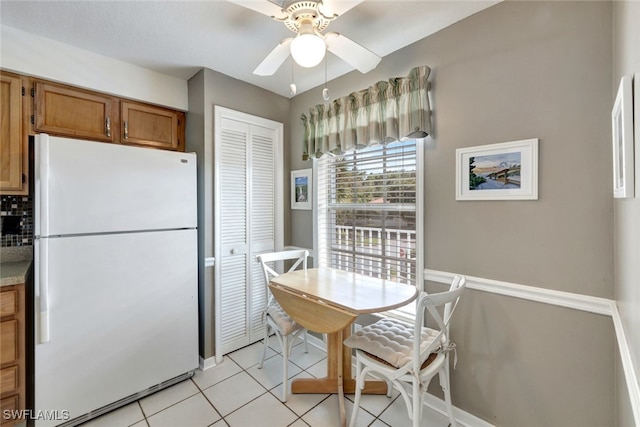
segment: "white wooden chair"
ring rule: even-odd
[[[278,276],[274,263],[286,261],[294,261],[288,272],[295,271],[300,265],[305,271],[307,268],[307,258],[310,253],[306,250],[287,250],[283,251],[263,254],[257,256],[257,260],[261,263],[264,272],[267,297],[267,303],[263,314],[265,321],[265,326],[264,347],[259,367],[262,368],[264,363],[268,346],[268,341],[270,333],[270,329],[274,331],[282,350],[283,366],[283,384],[282,401],[286,402],[287,398],[288,382],[288,361],[293,343],[302,334],[304,338],[304,351],[308,353],[307,340],[307,331],[292,319],[288,315],[277,302],[269,290],[268,285],[272,278]]]
[[[386,318],[360,329],[345,341],[345,345],[356,349],[356,390],[350,427],[355,426],[361,395],[361,391],[366,375],[373,374],[384,379],[399,391],[406,404],[409,417],[413,422],[414,427],[419,426],[422,415],[424,397],[431,379],[437,374],[444,393],[446,406],[451,426],[457,426],[452,410],[449,374],[449,359],[450,351],[455,349],[455,344],[450,342],[449,333],[451,317],[466,286],[466,277],[455,275],[449,291],[433,294],[421,292],[416,303],[416,315],[414,324]],[[424,326],[427,316],[435,321],[434,329]],[[439,306],[444,306],[442,317],[438,310]],[[387,396],[391,395],[390,388]]]

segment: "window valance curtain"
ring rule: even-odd
[[[320,104],[310,108],[309,113],[301,116],[304,128],[303,150],[303,160],[313,157],[317,158],[329,153],[336,155],[354,149],[397,140],[426,137],[431,131],[431,116],[428,95],[428,77],[431,69],[425,65],[412,69],[407,77],[391,78],[387,81],[380,81],[368,88],[337,99],[326,105]]]

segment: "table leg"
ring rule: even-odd
[[[340,423],[342,427],[346,427],[346,414],[344,402],[343,376],[343,372],[345,368],[343,365],[343,359],[345,359],[343,351],[338,351],[338,361],[337,365],[338,369],[337,375],[338,381],[338,398],[340,417]],[[337,333],[339,339],[342,344],[343,341],[343,330]]]
[[[351,349],[343,345],[343,340],[350,336],[351,332],[351,325],[341,331],[327,334],[327,376],[324,378],[297,378],[292,381],[291,390],[292,393],[338,393],[338,367],[341,366],[343,391],[345,393],[355,393],[356,381],[352,377],[352,365]],[[367,380],[362,394],[386,394],[387,390],[387,385],[385,381],[377,380]]]

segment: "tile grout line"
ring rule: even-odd
[[[206,388],[207,389],[214,386],[219,383],[229,379],[242,373],[244,373],[257,383],[259,387],[263,387],[264,391],[265,392],[259,395],[240,406],[227,414],[223,416],[220,412],[215,406],[207,397],[202,389],[193,381],[199,391],[220,417],[220,420],[216,421],[217,422],[223,420],[228,427],[229,424],[225,418],[245,407],[249,404],[255,401],[266,394],[269,394],[275,398],[281,403],[292,413],[296,416],[296,421],[295,419],[293,423],[297,422],[299,420],[303,421],[299,415],[290,408],[276,396],[251,374],[250,372],[231,357],[227,357],[236,365],[242,370]],[[281,353],[276,352],[276,354],[265,360],[271,359]],[[307,371],[297,365],[296,365],[301,371],[305,372]],[[248,367],[251,368],[257,365],[252,365]],[[278,387],[277,384],[274,388],[274,389]]]
[[[220,418],[207,426],[210,427],[222,421],[228,427],[230,425],[226,418],[267,394],[272,396],[293,414],[295,418],[287,427],[295,424],[301,422],[306,426],[311,426],[303,417],[308,414],[331,398],[332,394],[329,394],[311,407],[306,410],[300,415],[287,405],[287,402],[282,402],[275,392],[279,385],[285,386],[282,382],[270,389],[269,389],[250,373],[249,369],[254,368],[256,364],[251,365],[246,368],[232,357],[227,355],[228,359],[241,370],[203,389],[196,382],[193,377],[188,379],[196,386],[197,392],[180,400],[153,414],[147,415],[141,405],[140,400],[136,401],[142,413],[147,427],[151,427],[149,417],[153,416],[188,399],[200,394],[214,410]],[[204,391],[220,383],[243,373],[245,373],[251,380],[255,381],[264,392],[223,416],[210,399],[205,395]],[[289,360],[289,362],[299,369],[299,373],[288,379],[286,387],[294,377],[304,373],[315,378],[315,376],[308,370],[327,360],[324,358],[316,362],[305,368],[297,364],[295,361]],[[361,406],[359,409],[374,418],[372,422],[378,421],[385,426],[390,426],[379,417],[394,403],[398,396],[391,400],[377,416]],[[265,360],[271,359],[277,356],[284,357],[281,351],[268,346],[275,354]],[[353,401],[346,396],[345,397],[353,406]]]
[[[300,415],[299,415],[284,402],[281,401],[279,397],[275,395],[272,391],[278,387],[278,384],[271,389],[268,389],[267,392],[280,402],[280,403],[297,417],[290,425],[294,424],[298,421],[302,421],[305,425],[309,425],[303,418],[303,416],[309,413],[330,398],[331,394],[320,400],[320,401]],[[296,375],[298,375],[303,372],[315,378],[314,375],[307,371],[307,369],[316,365],[324,360],[324,357],[323,359],[313,364],[307,368],[304,368],[293,361],[288,361],[302,371]],[[242,366],[232,358],[228,357],[235,363],[248,375],[266,389],[256,378],[254,378],[249,371],[247,370],[257,365],[252,365],[246,368]],[[265,361],[277,356],[284,357],[281,351],[269,345],[268,347],[276,354],[268,358],[265,358]],[[261,395],[237,409],[232,412],[234,412],[245,406],[263,395]],[[282,384],[284,388],[285,384],[279,383]],[[292,349],[296,346],[295,344]],[[296,345],[303,344],[300,343]],[[288,380],[287,385],[288,387]]]
[[[216,423],[221,420],[224,420],[225,424],[229,425],[228,424],[220,412],[204,393],[203,391],[198,384],[194,381],[192,376],[190,379],[194,384],[202,396],[210,405],[218,415],[221,419],[217,420],[209,425],[210,426]],[[209,386],[212,387],[216,384]],[[232,376],[228,378],[230,378],[234,376],[233,374]]]
[[[158,411],[151,414],[147,417],[147,416],[142,407],[141,402],[140,404],[141,399],[137,400],[138,403],[143,412],[145,419],[149,418],[166,410],[167,409],[177,405],[197,395],[200,391],[197,385],[193,382],[192,378],[187,379],[189,380],[195,385],[198,390],[199,391],[186,397],[165,407]],[[148,421],[147,424],[149,424]],[[173,384],[176,385],[178,384]]]
[[[307,425],[309,425],[302,417],[304,416],[320,405],[332,395],[330,394],[300,415],[299,415],[277,396],[271,391],[277,388],[280,383],[272,388],[267,390],[248,370],[257,365],[257,364],[249,366],[246,368],[242,366],[231,357],[228,357],[243,370],[241,371],[244,372],[266,390],[266,392],[270,394],[292,413],[297,417],[290,425],[300,421]],[[304,372],[315,378],[315,377],[312,373],[307,371],[307,369],[314,366],[319,363],[320,363],[325,359],[322,359],[310,366],[306,369],[290,360],[289,362],[301,370],[297,375]],[[262,394],[229,413],[223,419],[228,416],[244,407],[250,403],[265,395]],[[269,358],[265,358],[266,361],[279,355],[283,358],[282,352],[270,346],[268,346],[275,354]],[[225,419],[225,424],[229,425]],[[282,387],[285,387],[284,383]],[[293,377],[288,379],[292,379]]]
[[[296,416],[296,418],[289,426],[299,421],[301,421],[307,425],[309,425],[302,417],[310,412],[317,407],[327,399],[330,397],[328,396],[306,411],[303,414],[299,415],[284,402],[281,401],[279,397],[275,395],[272,391],[278,387],[278,384],[271,389],[267,389],[247,370],[257,365],[252,365],[247,368],[240,366],[235,360],[231,359],[251,378],[255,380],[261,386],[266,389],[266,392],[270,394],[282,404],[286,408]],[[314,378],[314,376],[304,368],[290,360],[288,361],[301,370],[298,374],[305,372]],[[269,346],[276,354],[268,358],[265,358],[265,361],[270,359],[279,355],[283,358],[282,353],[270,346]],[[244,405],[231,412],[230,414],[236,411],[264,395],[264,393]],[[284,388],[285,384],[279,383],[282,384]],[[316,364],[310,365],[315,366]],[[322,362],[320,361],[316,363]],[[287,385],[288,387],[288,380]]]

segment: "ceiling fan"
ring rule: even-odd
[[[381,60],[381,57],[343,35],[335,32],[322,33],[332,21],[364,0],[307,0],[295,1],[284,8],[285,1],[280,0],[281,4],[266,0],[259,1],[253,0],[229,0],[235,3],[259,12],[285,24],[287,28],[294,32],[298,36],[282,40],[265,58],[252,73],[257,75],[267,76],[273,75],[290,55],[299,65],[309,68],[316,66],[322,61],[327,50],[334,54],[361,72],[366,73],[375,68]]]

